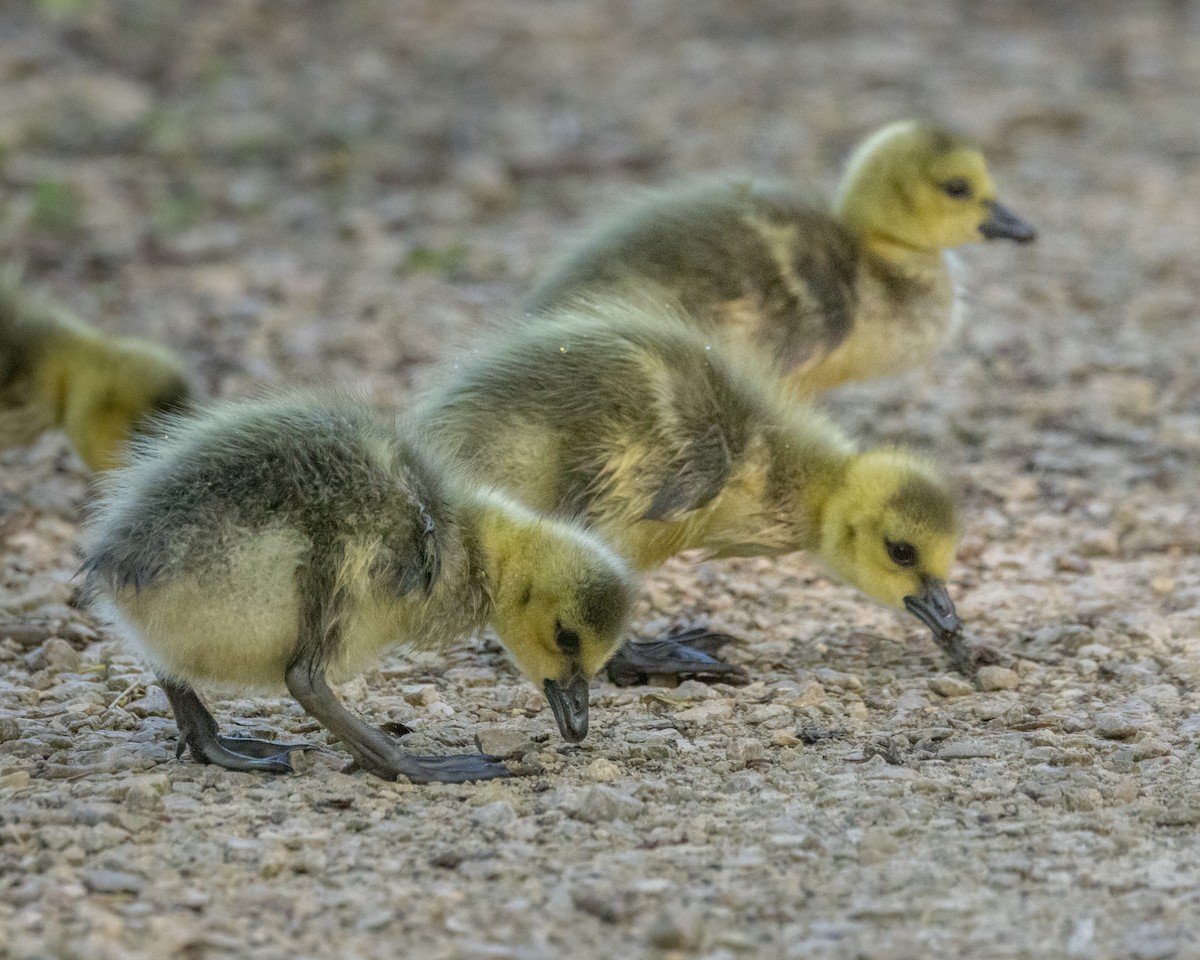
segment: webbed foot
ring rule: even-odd
[[[182,731],[177,747],[176,756],[181,757],[186,746],[190,748],[193,758],[202,763],[211,763],[230,770],[275,773],[292,773],[294,769],[290,761],[291,750],[314,749],[310,744],[286,744],[249,738],[234,738],[215,736],[208,738],[193,734],[185,737]]]
[[[750,682],[747,673],[741,666],[723,661],[715,655],[724,645],[735,640],[732,636],[699,627],[672,632],[663,640],[638,643],[626,641],[607,665],[606,669],[609,680],[620,687],[646,684],[650,677],[664,675],[682,679],[691,678],[741,685]]]
[[[346,709],[332,692],[322,671],[303,661],[288,667],[286,679],[289,689],[302,706],[345,744],[359,768],[386,780],[393,780],[403,776],[416,783],[456,783],[510,776],[510,771],[502,764],[480,753],[433,756],[414,755],[403,751],[385,730],[371,725]]]
[[[481,753],[468,753],[442,756],[405,754],[402,760],[399,772],[415,783],[439,782],[444,783],[457,783],[508,777],[512,774],[505,765]]]
[[[218,742],[224,747],[236,753],[253,758],[271,758],[280,755],[286,755],[293,751],[306,751],[319,749],[316,745],[305,742],[289,743],[284,743],[251,738],[218,736]]]
[[[484,754],[462,754],[441,756],[405,754],[393,755],[381,755],[373,751],[374,755],[353,760],[342,769],[341,773],[353,773],[359,770],[364,770],[384,779],[393,780],[403,776],[415,783],[457,783],[508,777],[513,775],[507,767]]]
[[[188,748],[197,762],[214,764],[230,770],[281,773],[293,772],[289,752],[299,749],[312,749],[312,745],[279,743],[259,739],[219,736],[216,722],[193,689],[187,685],[169,681],[160,681],[174,712],[179,733],[175,756],[179,759]]]

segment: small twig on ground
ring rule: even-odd
[[[116,708],[121,710],[129,715],[121,701],[129,694],[139,687],[145,687],[146,681],[139,679],[119,693],[108,705],[98,719],[102,719]]]

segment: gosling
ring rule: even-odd
[[[47,429],[61,428],[90,471],[100,471],[120,465],[129,436],[145,428],[156,413],[184,408],[192,395],[181,362],[170,351],[139,339],[107,336],[58,308],[37,301],[21,288],[19,272],[11,268],[0,272],[0,449],[29,444]]]
[[[563,737],[578,743],[588,730],[588,683],[619,645],[636,587],[628,566],[594,536],[575,525],[538,516],[504,496],[475,486],[428,455],[409,433],[350,399],[291,397],[219,405],[199,419],[174,418],[160,439],[138,443],[130,466],[108,475],[88,533],[84,567],[94,607],[143,655],[167,694],[179,727],[178,756],[189,746],[194,759],[234,770],[290,771],[289,751],[308,746],[219,736],[217,724],[193,688],[200,683],[235,688],[286,688],[305,710],[344,743],[361,768],[387,779],[456,782],[506,776],[508,769],[481,754],[423,757],[403,751],[392,738],[343,707],[328,682],[353,676],[391,644],[411,650],[437,650],[490,622],[517,665],[545,692]]]
[[[704,182],[656,195],[599,229],[592,239],[569,253],[526,300],[532,314],[590,292],[646,290],[677,303],[695,321],[729,342],[758,349],[785,376],[796,398],[809,398],[845,382],[891,375],[928,362],[958,321],[959,303],[946,250],[978,240],[1005,238],[1022,243],[1035,239],[1034,228],[996,200],[996,190],[980,150],[962,136],[923,123],[903,122],[883,127],[855,150],[843,177],[830,215],[782,185],[728,179]]]
[[[901,448],[857,453],[846,436],[819,412],[792,402],[780,384],[711,344],[688,320],[659,302],[604,299],[557,311],[534,326],[522,325],[473,363],[459,364],[417,410],[429,438],[476,482],[495,485],[533,509],[585,522],[640,570],[649,570],[681,551],[700,548],[712,557],[780,554],[812,549],[840,576],[875,599],[917,615],[950,653],[961,626],[944,584],[955,552],[959,528],[952,495],[933,466]],[[705,674],[727,672],[693,644],[625,644],[609,674],[618,681],[643,674]]]

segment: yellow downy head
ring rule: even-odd
[[[492,621],[502,644],[527,676],[546,693],[563,737],[575,743],[585,738],[588,727],[588,684],[616,651],[622,640],[636,592],[636,579],[629,566],[595,536],[574,525],[538,516],[494,494],[481,529],[494,606]]]
[[[820,552],[827,563],[847,581],[888,606],[911,611],[937,634],[951,634],[958,629],[958,620],[944,585],[957,547],[959,528],[954,501],[947,487],[932,466],[902,450],[877,450],[855,457],[838,487],[830,494],[822,514]]]
[[[868,247],[885,256],[895,257],[910,253],[927,253],[985,239],[1005,238],[1024,243],[1035,238],[1034,228],[996,200],[996,190],[980,149],[958,134],[908,120],[886,126],[864,141],[853,153],[835,199],[835,215],[864,239]]]

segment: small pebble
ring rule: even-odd
[[[992,758],[998,756],[998,750],[996,746],[982,739],[966,739],[968,740],[953,741],[945,743],[941,746],[938,752],[939,759],[961,759]]]
[[[750,738],[739,738],[729,745],[726,751],[727,758],[735,764],[740,765],[750,764],[764,759],[766,752],[762,743],[756,739]]]
[[[1082,557],[1102,557],[1115,556],[1120,548],[1116,533],[1110,530],[1098,530],[1086,534],[1077,546],[1076,553]]]
[[[32,779],[29,771],[21,769],[11,771],[0,776],[0,790],[16,790],[21,789],[28,785]]]
[[[1122,803],[1131,803],[1137,799],[1140,793],[1139,786],[1135,780],[1130,779],[1120,781],[1112,790],[1112,798],[1116,801]]]
[[[798,688],[783,698],[782,703],[787,706],[797,709],[814,706],[823,702],[827,695],[824,687],[818,680],[811,679],[800,684]]]
[[[702,938],[703,928],[700,916],[693,911],[673,911],[662,916],[652,925],[647,937],[649,945],[660,950],[689,950],[698,946]]]
[[[49,638],[38,648],[26,656],[26,663],[31,671],[50,669],[60,672],[73,672],[78,670],[80,663],[80,653],[67,641],[58,637]]]
[[[480,752],[490,757],[502,759],[522,756],[535,749],[533,743],[522,731],[509,728],[490,727],[482,729],[476,734],[475,741]]]
[[[829,668],[821,668],[815,671],[816,678],[824,688],[858,691],[863,689],[863,684],[860,678],[854,675]]]
[[[140,777],[130,786],[125,797],[125,806],[133,811],[146,813],[155,812],[162,806],[162,799],[170,790],[170,782],[166,776],[161,774],[148,774]]]
[[[1157,825],[1165,827],[1193,827],[1200,824],[1200,804],[1190,803],[1170,806],[1156,817]]]
[[[612,898],[593,891],[582,891],[572,894],[572,903],[577,910],[595,917],[602,922],[609,924],[614,924],[619,922],[627,915],[628,911],[623,904]]]
[[[138,875],[116,870],[99,868],[82,872],[80,878],[85,887],[92,893],[115,893],[140,894],[146,885],[146,880]]]
[[[980,689],[987,691],[1013,690],[1018,687],[1020,680],[1019,676],[1015,671],[1008,668],[992,665],[979,667],[977,673]]]
[[[155,684],[147,690],[144,696],[127,704],[124,709],[133,716],[144,718],[151,716],[172,716],[169,702],[164,691]]]
[[[969,695],[975,692],[975,687],[969,682],[958,676],[946,675],[928,680],[928,685],[933,692],[945,698],[955,698]]]
[[[605,782],[619,779],[622,775],[621,768],[614,762],[608,758],[600,757],[592,761],[583,771],[583,778],[593,782]]]
[[[1160,739],[1148,736],[1138,739],[1132,746],[1132,754],[1135,762],[1158,757],[1167,756],[1172,753],[1171,745]]]
[[[900,850],[900,845],[890,830],[885,827],[870,827],[864,830],[859,846],[859,858],[861,863],[868,865],[877,864],[887,860]]]
[[[566,794],[560,804],[572,818],[590,823],[610,822],[618,819],[633,820],[641,811],[644,805],[641,801],[618,791],[610,787],[597,785],[587,788],[582,791],[573,791]]]
[[[1075,554],[1062,554],[1055,558],[1055,567],[1057,571],[1070,573],[1085,574],[1091,572],[1092,566],[1085,558]]]
[[[708,701],[675,713],[673,719],[681,725],[693,725],[703,727],[718,721],[728,720],[733,715],[733,707],[725,701]]]
[[[1119,740],[1128,739],[1137,733],[1138,727],[1129,715],[1115,712],[1108,712],[1097,715],[1094,728],[1096,735],[1104,739]]]
[[[471,815],[471,823],[476,827],[500,831],[505,831],[515,823],[519,817],[509,802],[502,800],[498,800],[487,804],[474,811]]]

